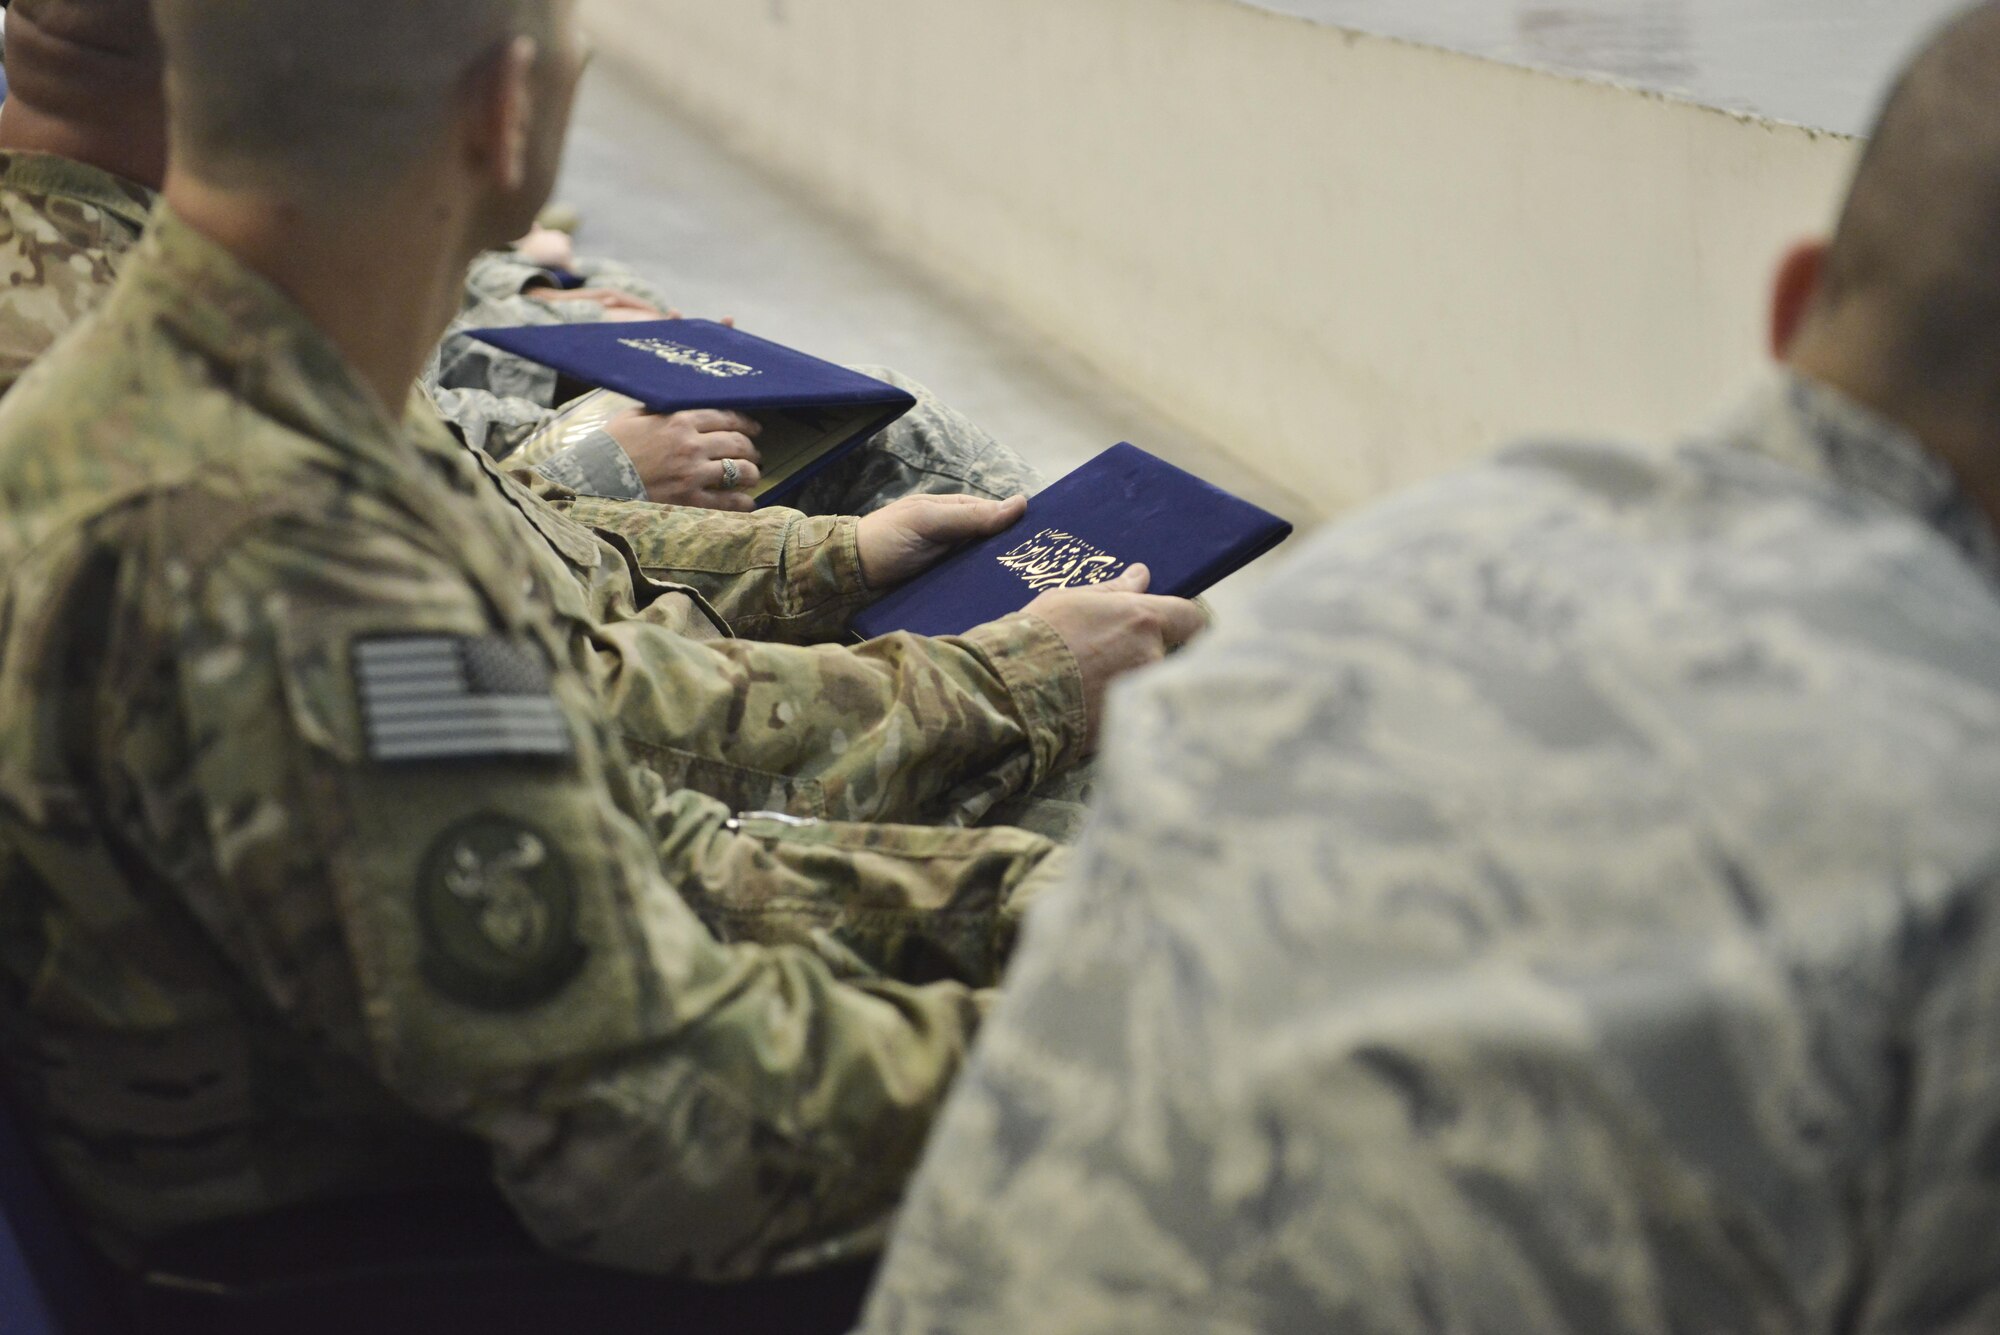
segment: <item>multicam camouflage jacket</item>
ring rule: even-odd
[[[8,1076],[64,1187],[112,1241],[364,1189],[485,1172],[548,1245],[616,1266],[727,1276],[834,1258],[875,1240],[984,1005],[1023,901],[1061,854],[1023,831],[861,826],[747,816],[635,764],[634,700],[651,697],[693,732],[752,732],[787,785],[797,744],[921,749],[926,727],[988,709],[971,686],[926,713],[880,709],[877,691],[930,691],[897,648],[828,669],[815,697],[732,642],[701,644],[647,622],[619,546],[551,515],[415,407],[399,427],[284,297],[163,209],[97,316],[41,362],[0,406],[0,1021]],[[982,691],[1021,674],[1030,710],[1069,712],[1059,640],[1027,617],[957,648]],[[1070,733],[994,713],[987,743],[1027,774],[1061,761]],[[845,809],[893,800],[874,769],[815,797]]]
[[[97,305],[115,278],[117,265],[143,233],[155,199],[154,192],[136,183],[68,159],[45,154],[0,152],[0,262],[5,265],[5,282],[0,284],[0,394],[4,394],[59,336]]]
[[[9,282],[0,291],[0,394],[4,394],[54,340],[97,304],[111,285],[123,256],[137,243],[158,196],[154,190],[81,162],[41,152],[0,152],[0,252],[9,268]],[[613,439],[600,433],[556,453],[543,463],[546,475],[569,486],[601,484],[603,494],[642,499],[636,468]],[[511,421],[519,433],[515,445],[548,418],[547,410],[493,396],[436,395],[440,411],[464,418],[453,429],[476,445]],[[477,269],[468,279],[468,304],[478,304],[478,292],[492,290],[501,282]],[[555,375],[515,359],[511,368],[522,377],[541,370],[552,393]],[[497,254],[480,262],[511,275],[518,265]]]
[[[1069,881],[1032,913],[1013,973],[920,1170],[864,1327],[870,1333],[1464,1332],[1468,1335],[1995,1331],[2000,1319],[2000,562],[1985,518],[1918,442],[1824,388],[1787,378],[1728,429],[1665,454],[1579,443],[1529,446],[1336,525],[1270,580],[1251,614],[1114,698],[1096,816]]]

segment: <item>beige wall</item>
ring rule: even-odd
[[[1784,241],[1825,224],[1852,160],[1849,141],[1289,19],[1219,0],[588,0],[584,12],[608,58],[637,64],[688,114],[966,296],[999,304],[1091,371],[1120,383],[1299,494],[1302,513],[1331,513],[1522,432],[1557,429],[1658,436],[1715,408],[1758,367],[1766,276]]]

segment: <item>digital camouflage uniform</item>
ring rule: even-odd
[[[1985,519],[1920,444],[1822,387],[1786,378],[1729,428],[1668,454],[1589,444],[1532,445],[1335,525],[1269,580],[1250,615],[1114,697],[1097,814],[1068,880],[1031,914],[1013,973],[918,1174],[864,1327],[872,1335],[1190,1331],[1602,1335],[1994,1332],[2000,1323],[2000,562]]]
[[[802,817],[972,824],[1001,816],[1061,839],[1081,825],[1087,773],[1068,771],[1085,728],[1080,681],[1066,647],[1041,622],[1022,619],[978,630],[964,642],[899,638],[862,649],[835,646],[850,616],[873,596],[861,576],[854,519],[772,508],[748,516],[576,496],[546,479],[526,476],[503,483],[515,500],[518,539],[561,564],[583,586],[592,618],[638,617],[692,638],[740,637],[702,650],[661,633],[600,640],[611,700],[634,753],[671,787],[691,786],[740,809],[771,808]],[[0,154],[0,253],[11,254],[20,280],[0,290],[0,342],[30,361],[97,299],[144,228],[152,193],[84,164],[39,154]],[[626,559],[683,593],[635,592]],[[43,297],[35,276],[59,276],[60,300]],[[550,510],[611,535],[611,545]],[[808,651],[752,642],[826,646]]]
[[[1018,903],[1061,857],[1031,834],[749,819],[632,763],[616,697],[653,625],[596,617],[588,588],[543,545],[523,539],[520,496],[420,410],[395,427],[319,333],[275,290],[163,210],[97,315],[15,387],[0,417],[0,1023],[14,1089],[65,1187],[112,1240],[368,1189],[489,1174],[530,1228],[553,1249],[620,1266],[722,1277],[831,1260],[871,1243],[892,1205],[1006,952]],[[785,707],[747,670],[706,704],[717,727],[746,710],[759,727]]]
[[[466,444],[514,467],[527,465],[520,452],[527,443],[544,435],[557,406],[559,377],[553,369],[504,352],[468,336],[467,330],[528,324],[587,323],[601,319],[602,308],[590,302],[548,302],[524,295],[523,285],[548,275],[502,252],[488,252],[477,259],[468,274],[463,309],[448,329],[422,378],[444,418]],[[645,499],[645,486],[632,460],[614,438],[599,428],[573,434],[557,448],[539,450],[535,462],[545,477],[581,494],[629,500]]]
[[[466,442],[513,466],[529,466],[579,493],[627,499],[644,498],[643,483],[622,448],[602,429],[566,433],[557,415],[558,378],[553,371],[468,337],[466,331],[486,327],[596,321],[603,311],[593,303],[544,301],[526,292],[530,285],[549,282],[554,275],[508,252],[491,252],[476,261],[469,275],[465,309],[449,330],[425,377],[443,412]],[[886,367],[864,366],[855,369],[903,388],[917,398],[917,405],[867,443],[811,481],[796,499],[795,508],[816,515],[866,515],[904,496],[919,494],[975,494],[998,500],[1039,491],[1043,480],[1024,460],[918,383]],[[655,287],[615,263],[582,259],[577,270],[591,286],[617,290],[665,311],[670,303]],[[621,407],[632,401],[610,396]]]

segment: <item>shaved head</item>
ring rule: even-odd
[[[2000,113],[2000,3],[1978,3],[1947,25],[1905,70],[1884,107],[1863,157],[1827,260],[1815,320],[1864,319],[1877,330],[1870,353],[1878,361],[1881,389],[1928,395],[1978,393],[2000,411]]]
[[[434,146],[468,77],[518,36],[546,43],[562,0],[155,0],[154,7],[166,54],[174,152],[192,170],[218,183],[287,183],[362,189],[405,168]],[[55,4],[121,4],[125,0],[43,0]]]

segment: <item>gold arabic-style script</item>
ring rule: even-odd
[[[1096,585],[1115,579],[1127,569],[1128,563],[1062,530],[1046,529],[997,558],[1000,565],[1018,575],[1036,592]]]

